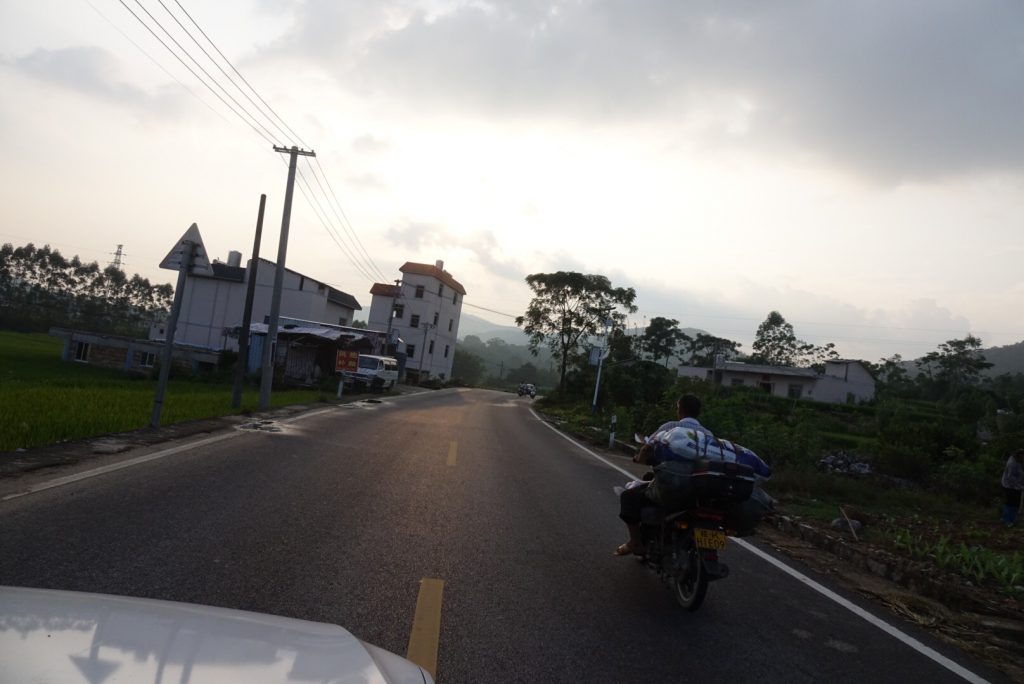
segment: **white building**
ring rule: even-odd
[[[399,269],[403,275],[400,285],[375,283],[370,290],[372,297],[368,319],[368,328],[385,331],[389,329],[402,340],[397,351],[405,355],[405,374],[416,379],[436,377],[443,381],[450,379],[465,289],[451,274],[444,270],[444,262],[439,260],[434,265],[408,262]]]
[[[246,268],[240,267],[241,253],[232,250],[227,263],[213,262],[211,275],[191,274],[186,278],[174,341],[215,350],[238,350],[238,339],[230,333],[242,324],[247,286],[253,266],[252,259]],[[280,309],[280,317],[346,326],[352,323],[355,312],[363,309],[354,297],[319,281],[285,268]],[[256,270],[256,280],[251,321],[261,324],[270,313],[273,287],[277,265],[273,262],[260,258]],[[162,322],[151,326],[149,339],[165,339],[166,325]]]
[[[724,361],[717,369],[700,367],[685,366],[678,368],[678,375],[716,382],[727,387],[756,387],[774,396],[798,399],[802,398],[832,403],[848,403],[869,401],[875,397],[875,379],[861,362],[856,360],[831,360],[826,362],[824,373],[820,374],[812,369],[749,364],[740,362]]]

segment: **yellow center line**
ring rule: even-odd
[[[452,466],[456,465],[457,451],[458,450],[456,441],[451,441],[447,461],[447,466]]]
[[[429,672],[436,681],[437,656],[440,630],[442,596],[444,580],[424,578],[420,581],[420,587],[406,658]]]

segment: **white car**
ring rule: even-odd
[[[430,674],[408,660],[361,641],[339,626],[255,613],[182,603],[63,591],[0,587],[0,679],[5,682],[88,683],[119,682],[174,682],[209,683],[318,682],[354,684],[434,684]]]

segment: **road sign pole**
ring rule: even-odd
[[[192,242],[188,242],[180,262],[177,282],[170,316],[167,326],[165,343],[161,363],[158,383],[154,399],[150,423],[150,427],[159,427],[164,398],[173,356],[173,346],[176,327],[182,303],[187,273],[191,267],[196,245]]]

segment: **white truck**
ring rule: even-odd
[[[398,378],[398,361],[392,357],[363,354],[359,354],[356,371],[346,371],[343,376],[345,384],[357,389],[367,389],[377,391],[387,391],[394,387]]]

